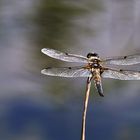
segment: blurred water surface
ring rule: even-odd
[[[139,0],[94,0],[96,1],[88,0],[87,1],[81,0],[76,1],[60,0],[10,0],[0,0],[0,66],[1,64],[0,74],[0,139],[7,140],[73,140],[80,139],[81,120],[86,79],[71,79],[52,77],[48,77],[40,74],[41,69],[50,66],[69,66],[76,65],[57,61],[40,53],[41,48],[48,47],[67,52],[85,55],[89,52],[96,52],[100,54],[101,58],[108,56],[123,55],[132,54],[140,51],[140,38],[139,40],[140,32],[140,12],[139,8],[140,4]],[[95,139],[100,140],[106,139],[109,140],[124,140],[139,139],[140,135],[140,101],[140,92],[139,81],[124,81],[110,80],[105,79],[103,82],[105,97],[103,98],[99,97],[93,85],[91,91],[91,96],[88,110],[87,121],[87,140]],[[129,67],[129,69],[135,69],[139,70],[139,66]]]

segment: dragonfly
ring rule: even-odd
[[[140,62],[140,54],[131,55],[125,56],[115,57],[103,59],[101,59],[97,53],[88,53],[86,57],[81,55],[72,54],[66,53],[56,50],[49,48],[44,48],[40,51],[46,55],[48,56],[62,61],[71,62],[81,63],[82,65],[83,66],[67,67],[58,67],[56,68],[52,67],[48,67],[42,70],[41,73],[47,75],[52,76],[67,77],[71,78],[76,77],[87,77],[87,81],[86,96],[84,103],[83,119],[82,124],[82,140],[85,140],[85,123],[87,107],[91,82],[93,80],[95,84],[95,86],[100,96],[104,97],[102,85],[102,78],[109,78],[121,80],[140,80],[140,71],[126,70],[122,69],[118,69],[106,66],[107,65],[130,65],[139,64]]]
[[[48,48],[44,48],[40,51],[50,57],[64,61],[71,62],[83,63],[84,64],[83,66],[69,67],[65,67],[57,68],[49,67],[42,70],[41,73],[46,75],[64,77],[88,77],[89,79],[89,81],[93,79],[95,84],[95,86],[100,96],[104,97],[103,93],[102,82],[101,83],[102,78],[110,78],[122,80],[140,80],[140,71],[136,71],[119,69],[115,69],[103,66],[103,65],[107,64],[120,65],[131,65],[140,63],[140,56],[139,54],[126,56],[119,57],[109,58],[102,60],[97,53],[88,53],[86,57],[79,55],[72,54],[66,53],[61,52],[53,49]]]

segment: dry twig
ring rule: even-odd
[[[82,119],[82,125],[81,136],[81,140],[85,140],[85,135],[86,123],[86,119],[87,109],[89,97],[90,90],[91,84],[91,79],[93,78],[89,77],[87,80],[86,91],[84,103],[84,107]]]

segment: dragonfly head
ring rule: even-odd
[[[87,56],[88,59],[91,60],[100,60],[99,55],[96,53],[88,53]]]
[[[95,57],[99,57],[100,56],[96,53],[88,53],[87,56],[87,58]]]

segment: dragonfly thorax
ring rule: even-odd
[[[99,64],[98,63],[94,63],[91,65],[95,68],[99,67]]]
[[[96,59],[91,57],[89,60],[89,65],[92,70],[92,68],[95,69],[101,68],[101,66],[100,61],[101,63],[100,58]]]
[[[95,62],[91,63],[92,68],[100,68],[100,64],[99,61],[93,61]]]

